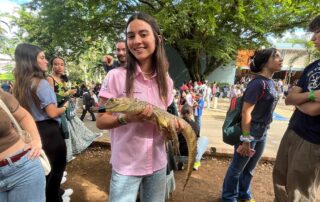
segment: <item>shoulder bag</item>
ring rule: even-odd
[[[3,109],[8,115],[13,123],[15,128],[17,129],[18,133],[21,137],[25,143],[27,143],[31,142],[32,138],[30,134],[26,131],[22,129],[20,125],[19,125],[6,105],[2,100],[1,98],[0,101],[0,105]],[[43,149],[42,148],[39,158],[40,160],[45,173],[45,175],[48,175],[50,173],[51,169],[50,163]]]

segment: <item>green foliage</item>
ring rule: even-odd
[[[211,73],[214,69],[235,59],[237,49],[253,49],[268,44],[266,37],[271,34],[279,36],[286,30],[296,27],[304,27],[313,15],[317,14],[313,6],[306,1],[282,1],[264,0],[242,1],[238,0],[234,1],[225,0],[219,1],[199,0],[178,1],[174,2],[162,0],[164,1],[155,1],[154,5],[155,9],[141,1],[142,9],[156,16],[161,25],[165,36],[166,42],[172,45],[178,50],[187,66],[191,77],[195,80],[202,79]],[[206,59],[206,66],[204,70],[200,71],[200,58],[204,55]],[[312,2],[320,6],[320,2],[314,1]]]
[[[124,30],[126,17],[135,11],[144,11],[154,16],[158,20],[164,36],[164,40],[178,51],[187,67],[190,75],[193,80],[205,79],[215,68],[228,63],[236,58],[237,49],[253,49],[268,44],[266,37],[270,35],[280,36],[285,31],[297,27],[305,27],[307,22],[318,12],[316,8],[320,7],[320,2],[316,0],[305,1],[289,0],[254,0],[248,1],[240,0],[127,0],[34,0],[19,11],[20,17],[15,19],[15,24],[19,26],[22,33],[27,32],[28,34],[26,41],[36,44],[43,48],[49,57],[57,53],[74,62],[75,67],[81,64],[79,71],[70,69],[70,74],[76,77],[83,75],[86,79],[93,79],[101,70],[100,57],[107,52]],[[205,60],[204,69],[201,69],[200,63]]]

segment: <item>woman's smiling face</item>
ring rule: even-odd
[[[136,20],[131,21],[128,26],[127,29],[127,43],[129,51],[133,54],[137,61],[141,63],[150,60],[154,52],[156,47],[155,42],[155,36],[153,31],[150,25],[146,22],[142,20],[134,19]]]

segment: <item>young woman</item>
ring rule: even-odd
[[[71,100],[71,96],[76,93],[76,89],[71,89],[68,83],[69,81],[65,73],[65,60],[61,57],[55,56],[50,62],[52,69],[52,74],[46,78],[47,80],[56,94],[58,100],[64,100],[69,102],[68,111],[71,114],[65,114],[67,127],[68,131],[68,135],[69,137],[65,139],[67,147],[67,161],[74,159],[73,155],[78,154],[87,148],[98,136],[97,134],[89,130],[79,118],[74,113],[74,109]]]
[[[54,202],[62,201],[62,194],[60,188],[60,184],[66,165],[66,147],[60,126],[60,117],[65,111],[68,106],[67,103],[58,109],[55,93],[45,78],[45,73],[47,70],[48,61],[46,60],[44,52],[38,47],[30,44],[19,44],[15,51],[15,55],[16,67],[14,71],[15,81],[15,86],[13,90],[15,96],[22,106],[30,112],[35,120],[40,134],[44,150],[51,164],[51,172],[46,178],[47,182],[46,187],[46,200]]]
[[[0,107],[0,171],[0,201],[32,201],[45,202],[45,174],[39,159],[38,160],[42,146],[41,140],[35,123],[32,117],[24,108],[20,106],[17,100],[10,94],[0,89],[0,97],[3,102],[23,129],[29,132],[32,138],[32,142],[27,145],[23,141],[17,131],[14,127],[10,118],[4,109]]]
[[[279,52],[273,48],[256,51],[251,60],[250,68],[252,72],[257,73],[256,78],[249,83],[243,96],[242,119],[242,128],[243,134],[241,137],[241,142],[235,146],[234,155],[233,159],[229,167],[224,180],[222,195],[222,201],[227,202],[245,201],[252,202],[254,201],[250,188],[253,171],[257,164],[264,150],[268,130],[272,119],[272,115],[279,97],[272,79],[273,74],[281,69],[283,60]]]
[[[113,114],[109,113],[100,114],[97,119],[97,127],[101,129],[111,129],[111,139],[112,153],[111,162],[113,169],[110,185],[109,201],[135,201],[140,186],[140,199],[143,201],[165,201],[166,173],[167,157],[164,145],[163,134],[158,131],[156,125],[143,121],[150,117],[153,112],[152,106],[150,104],[142,113],[134,115]],[[126,67],[121,67],[111,70],[106,76],[99,94],[102,105],[109,98],[125,97],[125,96],[137,98],[141,100],[146,101],[165,110],[173,102],[173,82],[168,73],[168,64],[163,45],[163,39],[156,21],[149,15],[142,13],[138,13],[131,16],[128,21],[126,29],[127,62]],[[183,127],[180,123],[176,123],[177,127]]]

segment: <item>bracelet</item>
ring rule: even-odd
[[[253,141],[254,139],[254,137],[252,136],[245,136],[241,135],[240,137],[240,141],[243,142],[248,142],[249,143]]]
[[[309,101],[314,102],[316,97],[315,98],[314,90],[310,90],[309,92],[309,96],[308,97]]]
[[[122,114],[118,116],[117,119],[118,123],[121,125],[126,125],[127,123],[126,119],[125,121],[125,116],[126,115]]]
[[[250,136],[250,132],[248,131],[242,131],[242,135],[245,136]]]

